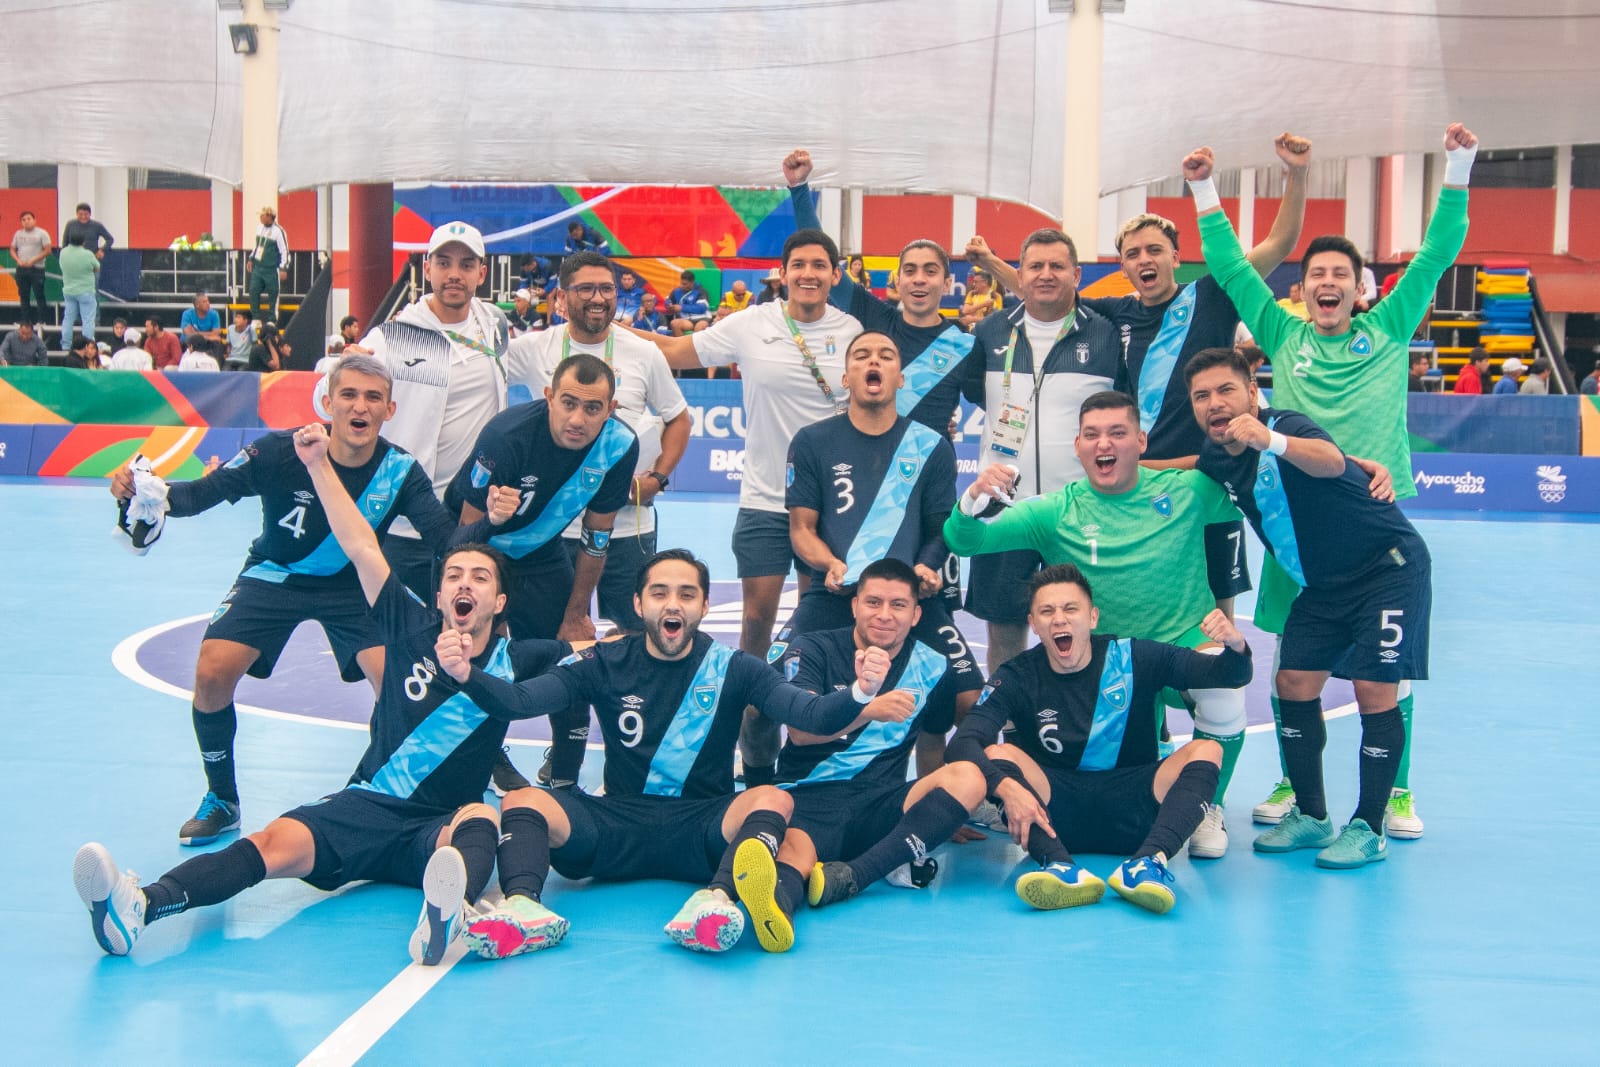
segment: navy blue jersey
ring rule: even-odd
[[[917,698],[917,714],[902,723],[868,722],[840,738],[818,744],[798,745],[790,738],[780,751],[776,779],[785,784],[845,780],[886,783],[904,781],[907,773],[907,760],[919,733],[944,735],[954,723],[956,693],[978,688],[983,680],[969,658],[956,663],[946,654],[911,637],[894,658],[880,692],[906,688]],[[821,694],[848,687],[854,682],[856,646],[853,627],[805,633],[791,644],[779,663],[785,677],[803,689]]]
[[[516,513],[504,525],[491,526],[486,518],[461,530],[456,539],[486,542],[514,560],[542,563],[562,555],[561,532],[585,511],[612,514],[626,504],[638,456],[637,438],[626,423],[615,417],[608,419],[594,441],[584,449],[565,449],[552,438],[547,401],[542,399],[515,405],[491,418],[479,435],[474,456],[452,479],[445,497],[446,507],[459,515],[462,503],[487,512],[487,490],[491,484],[518,488],[522,499]]]
[[[807,508],[818,512],[817,533],[837,558],[846,563],[845,585],[854,584],[867,564],[890,557],[912,565],[921,563],[938,572],[948,555],[942,536],[943,523],[955,504],[956,467],[953,448],[942,436],[903,415],[890,430],[877,436],[861,432],[845,413],[802,428],[789,445],[786,506]],[[801,563],[800,570],[818,580],[824,575]]]
[[[1232,348],[1240,316],[1220,286],[1210,275],[1180,287],[1170,300],[1148,307],[1135,296],[1081,299],[1084,304],[1110,319],[1118,328],[1123,348],[1124,376],[1117,385],[1138,400],[1141,428],[1149,437],[1144,459],[1169,459],[1197,455],[1206,438],[1190,407],[1184,369],[1193,354],[1211,347]]]
[[[1282,458],[1247,447],[1239,456],[1230,456],[1223,446],[1208,440],[1200,455],[1197,468],[1223,486],[1277,562],[1302,587],[1337,588],[1360,580],[1383,562],[1403,564],[1408,558],[1420,558],[1424,550],[1420,536],[1396,505],[1372,499],[1368,476],[1346,457],[1344,473],[1334,478],[1317,478]],[[1328,433],[1306,416],[1295,411],[1262,409],[1258,415],[1267,427],[1288,437],[1332,441]]]
[[[442,626],[442,615],[426,606],[391,573],[371,611],[383,634],[386,654],[381,691],[370,722],[370,743],[351,779],[350,786],[445,809],[481,801],[506,734],[507,720],[489,717],[435,664],[435,644]],[[533,677],[551,668],[572,650],[566,642],[545,640],[510,641],[497,635],[473,664],[509,682]]]
[[[1045,647],[1036,645],[998,669],[947,748],[947,761],[965,760],[989,767],[983,749],[994,742],[1008,720],[1014,728],[1006,731],[1006,740],[1020,747],[1042,767],[1097,771],[1159,762],[1159,730],[1163,715],[1158,703],[1162,689],[1235,688],[1248,684],[1252,675],[1251,657],[1225,648],[1215,656],[1160,642],[1093,635],[1091,659],[1084,669],[1064,675],[1052,670]]]
[[[490,713],[515,718],[594,708],[605,744],[604,783],[607,796],[648,795],[699,798],[723,796],[733,793],[733,757],[746,705],[754,705],[771,719],[811,733],[833,733],[854,721],[862,707],[847,690],[818,696],[784,683],[764,661],[697,633],[690,654],[673,662],[650,656],[643,634],[595,645],[566,659],[557,670],[517,687],[498,683],[492,672],[475,670],[467,688]]]
[[[358,576],[332,533],[308,471],[293,449],[293,430],[271,432],[250,443],[224,465],[196,481],[172,483],[169,494],[170,516],[183,517],[198,514],[225,500],[232,504],[249,495],[262,498],[263,530],[250,547],[243,574],[256,579],[293,586],[358,585]],[[407,451],[380,438],[370,460],[358,467],[333,466],[337,477],[380,538],[397,516],[405,516],[432,547],[443,548],[456,522],[434,497],[428,475]]]

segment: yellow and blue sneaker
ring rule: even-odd
[[[1109,880],[1110,887],[1122,897],[1139,906],[1162,915],[1171,910],[1177,900],[1172,886],[1176,880],[1167,870],[1161,856],[1157,855],[1137,857],[1124,861],[1112,874]]]
[[[1091,872],[1072,862],[1054,862],[1036,871],[1027,872],[1018,878],[1015,887],[1016,894],[1026,903],[1039,910],[1056,910],[1094,904],[1102,899],[1106,886],[1105,882]]]

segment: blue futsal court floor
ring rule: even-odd
[[[1169,916],[1153,916],[1111,895],[1097,907],[1035,914],[1009,890],[1027,859],[1004,838],[939,850],[940,878],[924,893],[877,885],[853,903],[797,917],[797,947],[784,957],[762,954],[752,937],[722,958],[678,950],[659,931],[693,887],[662,882],[595,886],[552,878],[545,900],[573,923],[559,949],[494,964],[471,958],[432,971],[409,966],[406,948],[420,893],[370,884],[327,895],[297,882],[267,882],[226,904],[155,923],[128,959],[103,956],[69,880],[75,848],[96,839],[148,881],[189,856],[175,835],[204,790],[186,699],[199,628],[229,586],[261,519],[252,501],[172,524],[148,557],[134,558],[111,542],[113,507],[103,485],[2,482],[5,720],[11,741],[0,791],[5,803],[3,1026],[12,1063],[408,1063],[562,1061],[600,1064],[813,1061],[1005,1062],[1009,1061],[1450,1062],[1593,1060],[1600,937],[1585,894],[1600,881],[1589,782],[1594,772],[1600,618],[1592,576],[1600,524],[1419,520],[1435,557],[1432,681],[1419,686],[1413,781],[1427,837],[1392,843],[1389,862],[1354,873],[1316,871],[1310,852],[1266,859],[1250,852],[1250,808],[1279,776],[1271,734],[1251,733],[1228,799],[1232,849],[1220,862],[1174,861],[1180,902]],[[344,783],[364,746],[365,686],[340,688],[317,629],[302,629],[272,682],[242,687],[238,757],[246,830]],[[708,557],[715,578],[731,579],[731,500],[663,505],[662,544],[687,543]],[[1331,810],[1342,822],[1354,802],[1358,723],[1349,715],[1330,723],[1327,762]],[[736,585],[718,585],[712,632],[737,641]],[[518,764],[537,766],[536,731],[519,731]],[[1270,667],[1270,641],[1250,632],[1260,676]],[[1121,857],[1088,856],[1087,866],[1105,876]],[[1250,719],[1270,721],[1258,680]]]

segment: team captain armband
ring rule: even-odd
[[[602,558],[606,556],[611,535],[610,530],[593,530],[585,526],[581,530],[580,539],[580,547],[583,553],[590,556]]]

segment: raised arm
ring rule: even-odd
[[[1288,256],[1298,242],[1303,225],[1309,163],[1311,158],[1311,141],[1286,132],[1274,140],[1275,151],[1287,168],[1286,189],[1272,227],[1267,236],[1250,251],[1246,258],[1259,275],[1266,277]]]
[[[390,567],[381,550],[376,535],[339,479],[327,454],[328,438],[326,427],[319,423],[312,423],[295,432],[294,443],[296,454],[307,468],[332,532],[342,550],[355,566],[365,596],[369,604],[375,604],[390,573]]]
[[[986,270],[994,278],[995,282],[1014,294],[1020,294],[1017,272],[1011,265],[994,253],[981,235],[976,235],[968,240],[964,256],[969,262]]]
[[[1280,345],[1289,334],[1303,325],[1303,321],[1277,305],[1274,294],[1245,256],[1232,225],[1222,210],[1221,200],[1212,178],[1215,157],[1210,147],[1200,147],[1183,159],[1182,170],[1194,199],[1205,262],[1238,311],[1243,322],[1270,358],[1276,354]]]

